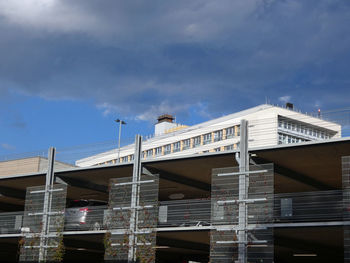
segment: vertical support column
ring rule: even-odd
[[[52,196],[50,191],[53,185],[54,179],[54,170],[55,152],[55,148],[51,147],[50,148],[48,154],[48,170],[46,176],[45,188],[44,203],[43,211],[42,224],[42,228],[40,240],[39,258],[39,262],[41,262],[45,261],[46,255],[46,251],[45,247],[47,246],[47,238],[46,238],[49,232],[49,214],[51,206]]]
[[[273,189],[274,173],[272,164],[253,165],[249,166],[248,137],[248,123],[245,119],[241,121],[240,146],[240,153],[235,155],[239,166],[237,167],[217,168],[212,170],[211,209],[211,221],[214,227],[211,231],[211,240],[210,261],[214,263],[230,262],[241,263],[245,263],[249,262],[256,263],[269,263],[273,262],[273,229],[265,226],[271,224],[273,219]]]
[[[64,248],[63,241],[64,213],[66,200],[67,186],[59,184],[54,184],[54,174],[55,148],[51,147],[48,153],[48,169],[46,175],[45,186],[28,187],[27,189],[23,222],[23,228],[27,230],[24,235],[24,239],[20,242],[20,261],[28,262],[29,261],[39,262],[60,261],[63,259],[63,252]]]
[[[247,260],[247,250],[246,248],[247,234],[246,230],[247,226],[247,206],[246,202],[241,201],[247,199],[248,187],[249,181],[249,177],[244,173],[249,171],[249,164],[248,141],[248,122],[245,120],[241,120],[240,149],[240,163],[239,170],[241,174],[239,176],[239,200],[241,200],[239,204],[238,225],[239,225],[238,238],[239,245],[238,246],[238,261],[241,263],[245,263]]]
[[[135,252],[136,247],[135,245],[137,242],[135,234],[137,225],[137,214],[138,212],[136,208],[139,204],[139,198],[140,186],[139,182],[141,178],[141,155],[142,151],[141,146],[142,142],[142,138],[140,135],[136,135],[135,142],[135,156],[133,170],[132,184],[131,203],[130,227],[129,244],[128,260],[132,262],[132,261],[136,261],[136,250]]]
[[[109,207],[108,212],[105,216],[105,221],[109,231],[106,233],[104,241],[105,247],[105,260],[115,262],[129,262],[152,263],[155,259],[156,231],[158,216],[158,196],[159,180],[158,176],[150,174],[146,175],[141,175],[142,171],[141,160],[141,136],[137,135],[135,142],[135,157],[132,177],[116,178],[110,180],[110,188]]]

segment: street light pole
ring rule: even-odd
[[[119,123],[119,129],[118,144],[118,161],[119,163],[120,153],[120,148],[121,134],[121,130],[122,124],[126,124],[127,123],[119,119],[116,119],[115,122]]]

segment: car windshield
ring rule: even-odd
[[[72,200],[67,204],[67,208],[85,207],[90,206],[100,206],[107,205],[107,202],[103,201],[95,200]]]
[[[70,202],[69,203],[67,207],[71,208],[78,207],[84,207],[88,206],[89,202],[86,200],[74,200]]]
[[[93,200],[94,201],[89,201],[89,206],[100,206],[107,205],[107,202],[103,201],[99,201]]]

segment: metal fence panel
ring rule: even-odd
[[[244,227],[246,230],[246,240],[245,244],[247,251],[247,256],[248,262],[273,262],[274,249],[273,244],[273,228],[263,228],[262,225],[273,222],[274,194],[273,196],[274,182],[273,164],[265,164],[263,165],[253,165],[249,167],[249,173],[247,177],[248,193],[248,200],[239,200],[239,167],[221,168],[213,169],[212,176],[211,223],[218,229],[211,231],[211,245],[210,254],[211,262],[219,263],[234,262],[238,260],[238,231],[242,226],[238,226],[239,206],[240,201],[247,203],[247,223]]]
[[[343,156],[342,159],[342,175],[343,197],[343,217],[344,223],[349,223],[350,219],[350,156]],[[345,224],[343,228],[344,232],[344,261],[345,263],[349,263],[350,261],[350,226],[349,226]]]
[[[20,242],[21,249],[20,252],[20,261],[26,262],[30,261],[39,262],[39,253],[43,253],[44,257],[44,261],[59,261],[63,256],[63,239],[64,219],[64,215],[66,200],[67,186],[60,184],[54,184],[50,190],[51,195],[50,202],[51,204],[48,216],[48,221],[49,233],[47,236],[43,236],[42,231],[42,225],[44,204],[45,186],[28,187],[26,193],[25,208],[23,220],[23,225],[24,237]]]
[[[150,176],[142,175],[139,184],[139,195],[137,199],[136,216],[137,227],[135,234],[130,230],[132,185],[132,177],[113,179],[110,182],[110,194],[108,214],[105,219],[108,231],[105,237],[105,260],[110,261],[118,261],[128,260],[128,254],[130,247],[129,241],[131,233],[135,235],[136,255],[140,263],[147,262],[151,263],[155,261],[156,231],[158,220],[158,198],[159,178],[156,176]]]

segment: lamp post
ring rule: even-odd
[[[118,161],[119,163],[120,153],[120,146],[121,134],[121,130],[122,124],[126,124],[127,123],[119,119],[116,119],[115,122],[119,123],[119,130],[118,145]]]

